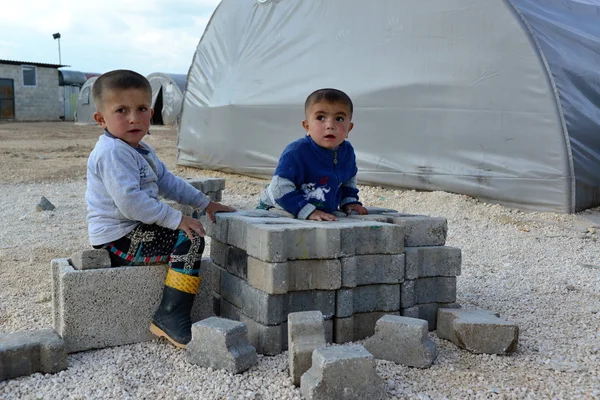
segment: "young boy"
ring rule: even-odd
[[[354,213],[364,215],[368,213],[359,201],[356,175],[358,171],[353,147],[346,139],[353,126],[352,122],[353,104],[348,95],[337,89],[326,88],[317,90],[309,95],[305,102],[305,119],[302,123],[307,135],[288,145],[283,151],[271,182],[261,196],[258,208],[269,209],[274,207],[282,209],[292,214],[297,218],[321,221],[334,221],[338,218],[332,213],[340,209],[347,214]]]
[[[190,205],[204,210],[214,223],[214,213],[221,211],[234,211],[233,208],[211,201],[208,197],[169,171],[156,155],[154,149],[142,140],[148,132],[153,111],[151,107],[151,87],[146,78],[135,72],[127,70],[116,70],[101,75],[95,82],[92,89],[93,97],[97,110],[93,117],[105,130],[90,155],[87,164],[87,189],[86,194],[88,230],[90,242],[93,247],[108,249],[113,266],[137,265],[169,262],[170,267],[167,274],[161,303],[153,318],[150,329],[154,334],[165,337],[178,347],[185,347],[191,338],[191,326],[190,313],[200,282],[200,261],[204,246],[204,228],[198,220],[185,215],[157,199],[159,195],[185,205]]]

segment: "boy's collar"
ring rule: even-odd
[[[345,140],[339,145],[336,147],[332,149],[325,148],[320,146],[313,140],[311,136],[307,135],[306,136],[313,145],[318,147],[320,149],[326,151],[335,151],[339,149],[345,141]]]
[[[140,142],[138,147],[133,147],[136,151],[143,155],[146,155],[150,153],[143,145],[142,142],[141,144]],[[104,135],[110,138],[120,140],[122,140],[113,135],[107,130],[105,130],[104,133]]]

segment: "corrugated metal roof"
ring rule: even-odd
[[[30,65],[49,68],[71,67],[68,65],[52,64],[36,62],[20,61],[16,60],[12,60],[0,59],[0,64],[21,65]]]

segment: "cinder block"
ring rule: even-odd
[[[247,257],[248,269],[248,274],[247,278],[248,284],[269,294],[283,294],[292,291],[321,290],[334,290],[340,288],[341,284],[342,267],[339,259],[321,260],[299,260],[280,263],[271,263],[260,260],[253,257]]]
[[[431,246],[429,247],[405,247],[406,267],[406,279],[415,279],[425,277],[432,277],[443,276],[452,277],[459,276],[461,272],[461,249],[447,246]]]
[[[400,310],[400,284],[391,285],[383,284],[375,285],[358,286],[354,288],[342,288],[336,292],[336,300],[335,317],[348,317],[356,313],[363,313],[377,311],[396,311]]]
[[[419,306],[411,306],[413,307],[406,308],[402,308],[400,311],[401,316],[415,318],[419,318]],[[432,330],[431,327],[430,330]]]
[[[215,239],[212,239],[210,249],[210,257],[215,264],[223,268],[229,272],[243,279],[247,279],[248,259],[246,252],[239,248],[225,244]]]
[[[432,277],[430,278],[420,278],[414,281],[415,285],[414,291],[415,295],[416,304],[439,303],[450,303],[456,301],[456,277]]]
[[[247,329],[244,323],[217,317],[211,317],[192,324],[192,339],[186,347],[187,362],[208,368],[223,369],[235,374],[245,371],[257,363],[257,356],[255,348],[249,344],[247,336]]]
[[[312,353],[315,349],[326,346],[324,323],[324,319],[322,313],[318,311],[307,311],[305,312],[290,313],[288,316],[288,346],[289,344],[288,358],[290,375],[295,386],[299,386],[301,376],[310,368],[311,364]]]
[[[417,318],[425,320],[428,322],[429,330],[431,331],[436,330],[437,324],[438,309],[443,308],[448,308],[455,309],[461,307],[459,303],[453,302],[451,303],[438,303],[420,304],[416,306],[418,309],[418,316]]]
[[[287,320],[287,315],[292,312],[315,310],[321,311],[326,318],[331,318],[335,310],[335,291],[317,291],[319,290],[291,292],[285,294],[271,295],[249,285],[241,279],[221,269],[220,278],[220,293],[223,298],[242,310],[243,313],[258,322],[267,325],[277,325]]]
[[[378,255],[359,255],[348,257],[343,257],[340,259],[342,268],[342,287],[353,287],[374,284],[397,284],[403,282],[404,276],[404,254],[380,254]]]
[[[401,291],[401,308],[408,308],[412,307],[416,305],[415,284],[415,280],[406,280],[402,282],[400,287]]]
[[[160,265],[109,268],[78,271],[73,268],[66,259],[56,259],[51,262],[53,279],[53,313],[54,328],[64,340],[68,353],[74,352],[140,342],[156,338],[148,331],[152,317],[161,299],[164,286],[164,281],[168,267],[166,264]],[[197,321],[212,314],[212,301],[210,293],[211,273],[202,282],[192,310],[192,321]],[[201,274],[207,271],[209,259],[202,259]]]
[[[339,227],[340,231],[340,250],[342,256],[366,255],[385,254],[402,254],[404,250],[404,230],[400,226],[386,223],[382,223],[374,221],[361,221],[350,218],[341,218],[337,221],[328,223],[328,226]]]
[[[268,326],[258,323],[251,318],[243,314],[241,310],[222,298],[220,301],[221,317],[237,320],[243,322],[247,325],[249,342],[255,347],[258,353],[266,355],[277,355],[288,349],[288,330],[287,321],[281,324]],[[324,325],[326,342],[331,344],[333,336],[333,321],[330,319],[324,319]]]
[[[363,399],[376,400],[385,398],[384,381],[376,374],[376,366],[374,357],[362,345],[348,345],[315,349],[312,356],[312,366],[301,378],[300,390],[305,399],[310,400],[341,399]]]
[[[400,315],[398,311],[393,312],[381,312],[359,313],[353,314],[352,316],[343,318],[333,317],[333,338],[334,342],[339,344],[361,340],[373,335],[376,323],[379,319],[385,315]]]
[[[219,178],[185,178],[185,181],[199,190],[204,193],[220,191],[225,189],[225,179]]]
[[[475,353],[494,354],[504,355],[513,352],[517,350],[519,329],[517,325],[513,323],[499,318],[499,314],[486,310],[440,309],[438,312],[438,317],[437,334],[439,338],[450,340],[459,347],[463,348]]]
[[[80,270],[92,269],[105,268],[111,268],[111,262],[108,250],[104,249],[90,249],[73,253],[69,259],[71,264],[75,269]]]
[[[45,373],[55,373],[67,369],[67,354],[64,342],[54,330],[44,329],[45,330],[23,331],[4,334],[0,334],[0,381],[6,380],[38,372]]]
[[[398,316],[386,315],[377,321],[374,335],[365,342],[364,346],[375,358],[385,360],[412,367],[427,368],[431,366],[437,355],[437,349],[435,344],[428,336],[428,322],[421,319],[418,319]]]
[[[399,216],[393,218],[393,223],[404,228],[404,246],[409,247],[434,246],[444,246],[447,234],[447,222],[446,218],[434,217],[406,216]]]

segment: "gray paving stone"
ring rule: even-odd
[[[286,321],[288,313],[301,311],[320,310],[327,319],[333,316],[335,309],[335,292],[318,290],[291,292],[284,294],[272,295],[255,288],[251,286],[243,280],[221,269],[220,274],[220,293],[223,298],[242,310],[243,313],[258,322],[267,325],[276,325]]]
[[[412,367],[427,368],[431,366],[437,355],[437,348],[435,344],[428,336],[428,324],[425,320],[399,316],[387,315],[377,321],[375,329],[374,335],[367,340],[364,345],[366,349],[378,359],[392,361],[396,363]]]
[[[382,312],[356,313],[349,317],[342,318],[334,317],[333,320],[333,338],[334,342],[339,344],[361,340],[373,335],[376,323],[379,319],[385,315],[398,315],[401,313],[397,312]]]
[[[428,321],[429,329],[431,331],[436,330],[437,327],[438,311],[441,308],[450,308],[454,309],[461,308],[460,304],[455,302],[449,303],[436,303],[420,304],[416,306],[418,309],[418,318]]]
[[[415,280],[406,280],[402,282],[400,287],[401,293],[401,308],[408,308],[412,307],[416,305],[415,284]]]
[[[210,258],[212,259],[213,263],[223,268],[229,272],[243,279],[247,279],[248,259],[246,252],[243,250],[234,246],[223,243],[215,239],[212,239],[210,249]]]
[[[48,199],[43,196],[42,196],[39,203],[36,205],[36,209],[38,212],[45,211],[52,211],[56,209],[56,208]]]
[[[400,311],[400,315],[406,317],[417,318],[418,320],[419,316],[419,306],[411,306],[413,307],[406,308],[402,308]],[[430,330],[432,330],[431,327]]]
[[[324,319],[322,313],[318,311],[307,311],[305,312],[290,313],[288,316],[288,344],[289,348],[288,355],[288,359],[290,375],[295,386],[299,386],[301,376],[311,367],[312,359],[312,353],[315,349],[326,346]]]
[[[14,332],[10,333],[0,334],[0,381],[11,379],[21,376],[28,375],[38,372],[45,373],[55,373],[67,369],[67,354],[64,342],[54,330],[45,329],[43,330],[35,330]]]
[[[327,226],[340,227],[340,250],[342,256],[366,255],[385,254],[402,254],[404,250],[404,230],[397,225],[372,221],[358,220],[351,218],[341,218],[337,221],[328,223]]]
[[[437,334],[439,338],[450,340],[459,347],[463,348],[475,353],[494,354],[504,355],[512,352],[517,351],[519,330],[518,326],[514,323],[499,318],[499,314],[486,310],[440,309],[438,312]]]
[[[427,247],[405,247],[406,267],[405,274],[407,279],[414,279],[426,277],[448,276],[446,277],[459,276],[461,272],[461,249],[447,246],[429,246]]]
[[[361,313],[377,311],[398,311],[400,308],[400,284],[393,285],[389,284],[374,285],[358,286],[354,288],[342,288],[336,292],[335,317],[348,317],[356,313]]]
[[[407,247],[434,246],[444,246],[447,234],[447,222],[446,218],[434,217],[404,216],[399,216],[393,218],[393,223],[404,228],[404,245]]]
[[[310,400],[352,399],[361,400],[376,400],[385,398],[384,381],[376,374],[376,366],[374,357],[361,345],[348,345],[315,349],[312,356],[312,366],[301,378],[300,390],[305,399]]]
[[[247,278],[248,284],[254,287],[270,294],[283,294],[292,291],[321,290],[334,290],[341,287],[341,265],[340,260],[336,259],[324,260],[298,260],[279,263],[271,263],[260,260],[253,257],[247,257],[248,269],[248,274]]]
[[[186,353],[187,361],[200,366],[226,370],[234,374],[241,373],[257,363],[257,354],[255,348],[249,344],[247,336],[247,326],[242,322],[216,317],[211,317],[192,324],[192,339],[186,347]]]
[[[87,249],[89,250],[84,250],[73,253],[70,258],[70,262],[73,267],[78,270],[94,269],[103,268],[111,268],[111,262],[108,250],[104,249]]]
[[[208,192],[213,192],[220,191],[225,189],[225,179],[219,178],[184,178],[186,182],[193,186],[197,189],[206,194]]]
[[[340,259],[341,263],[341,285],[344,287],[353,287],[372,284],[397,284],[402,282],[404,278],[404,254],[378,254],[376,255],[357,255],[349,257],[343,257]]]
[[[417,304],[438,303],[450,303],[456,301],[456,277],[430,277],[428,278],[420,278],[415,280],[414,295],[415,293],[415,300]]]

